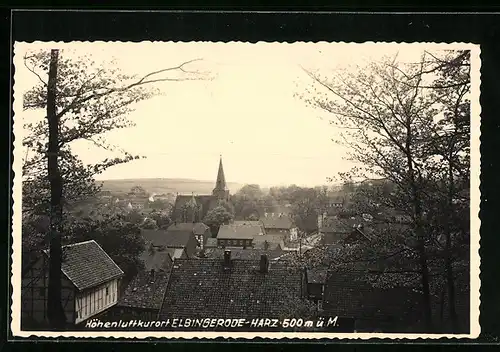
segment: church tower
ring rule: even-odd
[[[212,192],[213,196],[217,197],[218,200],[222,200],[229,201],[229,191],[227,188],[222,161],[222,155],[220,158],[219,166],[216,183],[215,187]]]

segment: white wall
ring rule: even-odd
[[[115,279],[99,286],[95,288],[84,291],[77,294],[75,302],[76,316],[76,324],[88,319],[95,315],[116,304],[118,300],[118,279]]]

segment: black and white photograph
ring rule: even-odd
[[[478,45],[425,43],[243,42],[99,42],[15,42],[14,47],[14,159],[11,328],[14,336],[70,337],[185,338],[408,338],[475,337],[479,336],[480,150],[480,53]]]

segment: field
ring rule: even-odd
[[[130,191],[132,187],[139,186],[145,189],[150,194],[164,194],[171,193],[188,194],[193,192],[196,194],[211,194],[215,185],[213,181],[205,181],[189,179],[150,178],[144,178],[142,179],[128,179],[106,180],[99,180],[103,185],[103,190],[109,191],[113,193],[126,193]],[[227,185],[232,195],[244,185],[235,183],[228,183]]]

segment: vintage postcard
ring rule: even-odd
[[[421,43],[346,43],[140,42],[16,42],[14,50],[14,169],[11,281],[13,285],[11,327],[14,336],[164,338],[343,338],[476,338],[479,334],[479,282],[480,54],[478,45]]]

